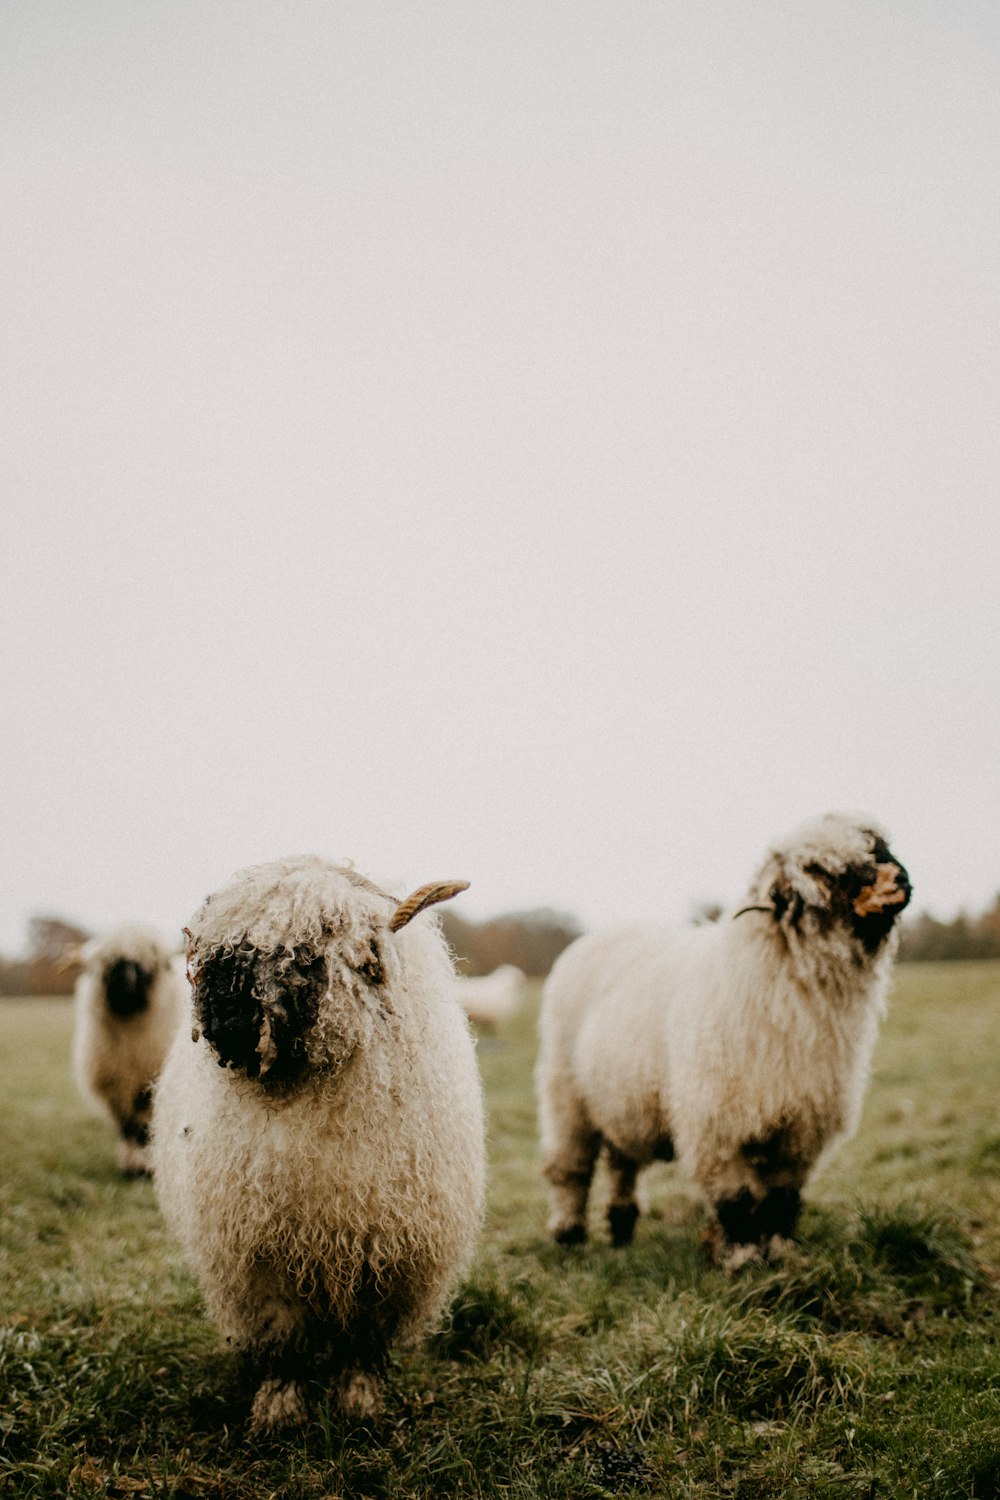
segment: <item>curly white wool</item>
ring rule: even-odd
[[[872,823],[832,814],[798,831],[768,855],[739,912],[702,927],[634,926],[583,937],[560,956],[544,989],[537,1081],[545,1173],[552,1184],[550,1230],[563,1243],[585,1238],[587,1194],[597,1153],[606,1145],[611,1173],[610,1227],[614,1243],[628,1243],[636,1220],[635,1174],[651,1160],[677,1158],[716,1212],[710,1238],[717,1257],[731,1269],[756,1254],[777,1254],[798,1219],[800,1191],[808,1177],[856,1127],[896,945],[895,917],[909,898],[909,880]]]
[[[118,1163],[125,1175],[137,1175],[147,1171],[147,1140],[152,1088],[186,1010],[187,984],[180,959],[153,929],[137,925],[121,925],[105,936],[87,941],[78,954],[84,965],[75,988],[74,1015],[73,1070],[80,1092],[113,1121],[119,1134]],[[115,1014],[109,1005],[107,982],[116,965],[124,964],[149,977],[144,1004],[129,1015]]]
[[[166,1218],[185,1248],[213,1318],[229,1343],[251,1355],[259,1383],[251,1416],[255,1430],[268,1430],[303,1420],[307,1380],[318,1372],[328,1374],[345,1413],[366,1416],[378,1408],[381,1370],[389,1343],[415,1337],[433,1323],[471,1256],[481,1222],[484,1184],[484,1132],[480,1083],[467,1020],[454,1000],[452,963],[437,920],[425,918],[396,932],[389,927],[397,902],[349,868],[306,857],[244,870],[204,904],[191,923],[189,952],[195,999],[195,1031],[178,1037],[157,1090],[153,1149],[157,1193]],[[212,965],[232,962],[253,976],[253,1035],[240,1064],[238,1018],[213,1016],[207,988]],[[315,1012],[303,974],[314,979]],[[301,1070],[280,1082],[282,1065]]]

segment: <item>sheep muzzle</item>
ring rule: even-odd
[[[270,1086],[292,1082],[304,1071],[308,1061],[306,1039],[317,1018],[320,1002],[328,986],[326,962],[322,955],[307,953],[258,954],[255,950],[242,947],[210,953],[194,970],[192,977],[195,1009],[200,1028],[221,1066],[233,1069]]]
[[[852,902],[856,915],[862,918],[895,906],[904,907],[909,900],[910,890],[908,878],[899,865],[891,862],[877,865],[875,880],[862,888]]]
[[[125,1019],[144,1012],[149,1004],[149,993],[154,977],[154,973],[132,959],[119,959],[109,966],[104,976],[104,988],[108,1011],[118,1019]]]

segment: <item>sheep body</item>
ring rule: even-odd
[[[447,947],[433,918],[393,933],[388,924],[395,902],[350,869],[306,858],[253,868],[207,902],[192,921],[190,946],[195,1012],[195,1032],[177,1037],[157,1090],[154,1144],[156,1188],[165,1216],[185,1248],[211,1314],[227,1341],[250,1357],[259,1383],[251,1421],[260,1430],[302,1420],[309,1375],[330,1373],[344,1411],[365,1416],[378,1408],[380,1376],[390,1342],[412,1340],[433,1323],[471,1256],[482,1215],[484,1156],[481,1090],[468,1023],[452,996],[453,974]],[[242,1008],[254,1010],[249,1036],[218,999],[241,989]]]
[[[152,929],[137,925],[122,925],[100,938],[87,942],[79,952],[84,966],[75,986],[74,1009],[73,1072],[81,1093],[112,1120],[118,1132],[118,1163],[125,1175],[138,1175],[148,1170],[147,1147],[152,1089],[185,1010],[187,984],[175,954]]]
[[[475,1024],[485,1031],[494,1031],[511,1020],[522,1007],[524,999],[525,975],[517,965],[504,964],[483,976],[457,976],[455,980],[455,993],[464,1011]]]
[[[711,925],[687,929],[642,924],[583,937],[560,956],[544,989],[537,1079],[545,1172],[552,1184],[550,1230],[563,1242],[584,1239],[587,1195],[596,1156],[605,1145],[611,1171],[610,1229],[616,1244],[630,1240],[638,1212],[634,1186],[639,1169],[654,1159],[677,1159],[716,1211],[711,1240],[719,1259],[731,1269],[754,1254],[777,1254],[798,1219],[801,1187],[857,1125],[896,942],[893,921],[910,895],[908,879],[876,828],[832,814],[800,830],[770,853],[747,895],[752,906]]]

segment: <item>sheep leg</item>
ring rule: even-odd
[[[619,1150],[608,1141],[607,1156],[610,1173],[611,1190],[607,1213],[612,1245],[616,1248],[627,1246],[632,1241],[639,1212],[635,1189],[639,1163]]]
[[[118,1163],[120,1171],[127,1177],[146,1175],[150,1172],[147,1156],[147,1148],[149,1136],[149,1126],[152,1104],[152,1089],[147,1085],[138,1090],[132,1101],[131,1110],[120,1117],[118,1121],[120,1137],[118,1147]]]
[[[600,1131],[595,1130],[582,1105],[572,1098],[550,1096],[543,1103],[544,1174],[552,1186],[549,1196],[549,1231],[557,1245],[582,1245],[586,1238],[586,1205],[601,1143]]]
[[[581,1244],[586,1240],[586,1212],[590,1186],[601,1141],[600,1133],[596,1131],[581,1108],[572,1106],[568,1109],[552,1112],[547,1120],[544,1135],[546,1146],[543,1173],[551,1183],[549,1229],[557,1243],[565,1245]]]
[[[808,1170],[787,1129],[778,1129],[742,1143],[736,1158],[728,1163],[715,1192],[709,1194],[715,1210],[717,1229],[708,1246],[714,1260],[731,1272],[753,1259],[776,1259],[793,1236],[801,1209],[801,1188]]]
[[[274,1432],[301,1424],[307,1416],[305,1389],[306,1374],[312,1363],[304,1326],[304,1311],[291,1300],[278,1296],[265,1296],[251,1308],[246,1320],[251,1332],[246,1346],[257,1389],[251,1406],[250,1431],[255,1435]]]

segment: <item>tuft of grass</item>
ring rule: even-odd
[[[911,1336],[917,1324],[924,1325],[929,1317],[959,1318],[971,1316],[974,1299],[979,1299],[985,1313],[995,1305],[995,1292],[982,1267],[977,1263],[968,1237],[955,1218],[942,1209],[910,1204],[860,1206],[846,1223],[809,1216],[817,1231],[790,1249],[780,1266],[764,1271],[749,1271],[744,1283],[736,1283],[731,1296],[740,1308],[765,1307],[814,1322],[830,1330],[855,1330],[894,1337]]]
[[[442,1359],[487,1361],[503,1350],[513,1350],[528,1356],[536,1355],[542,1344],[543,1336],[533,1305],[532,1285],[523,1277],[505,1287],[494,1270],[468,1280],[458,1292],[442,1327],[431,1339],[430,1348]]]

